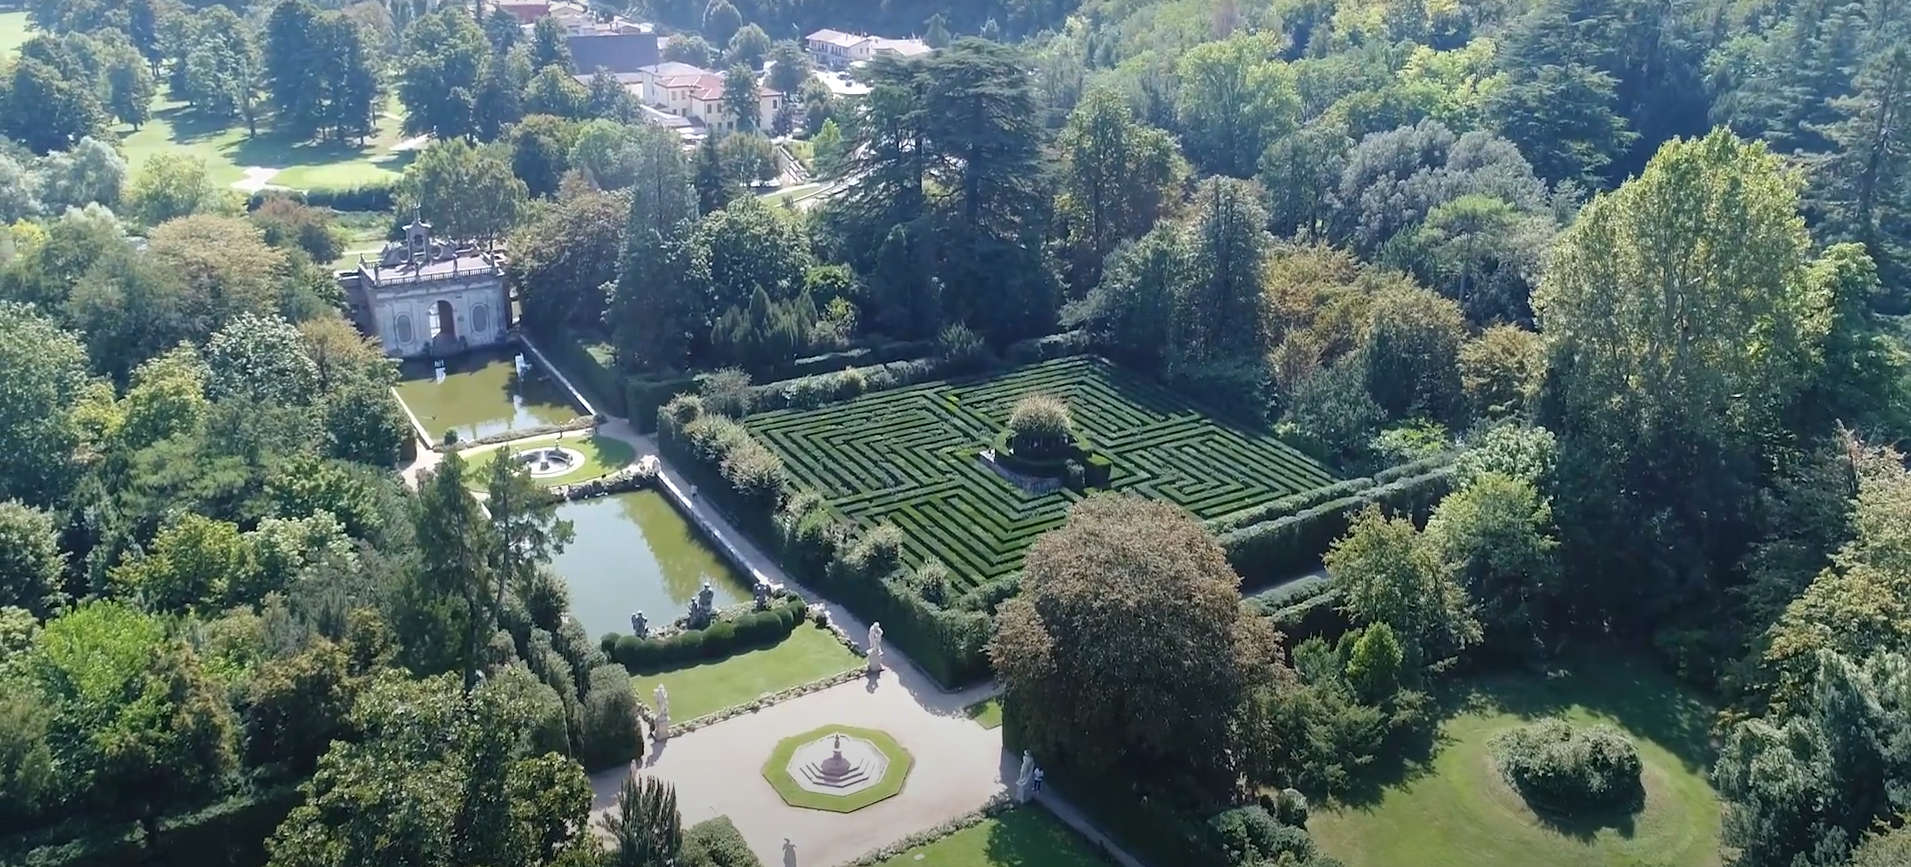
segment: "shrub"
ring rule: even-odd
[[[616,633],[606,633],[599,638],[599,647],[606,656],[614,660],[619,658],[617,647],[621,637]]]
[[[937,336],[937,354],[949,373],[967,373],[987,367],[992,360],[986,342],[979,334],[965,325],[957,323],[946,326]]]
[[[1061,454],[1069,445],[1072,426],[1066,402],[1049,394],[1028,394],[1018,400],[1012,409],[1008,423],[1012,449],[1019,455],[1027,457],[1046,457]]]
[[[626,635],[616,638],[612,656],[618,662],[633,671],[645,667],[654,657],[647,643],[633,635]]]
[[[750,375],[740,369],[732,367],[698,375],[695,379],[699,395],[706,410],[734,418],[742,418],[751,411],[752,397]]]
[[[743,837],[727,817],[720,817],[693,825],[684,832],[682,848],[682,864],[686,867],[761,867],[761,863],[750,849]]]
[[[1494,759],[1504,779],[1538,807],[1563,810],[1634,803],[1642,796],[1640,759],[1631,741],[1609,726],[1575,727],[1562,720],[1553,719],[1503,732],[1490,741]]]
[[[589,688],[582,711],[583,761],[587,768],[594,769],[606,767],[634,758],[641,750],[637,703],[627,669],[614,665],[602,665],[589,671]]]
[[[703,655],[706,638],[706,630],[693,630],[680,633],[668,640],[670,647],[669,655],[673,659],[681,660],[686,659],[694,659]]]
[[[1112,461],[1106,456],[1099,454],[1089,454],[1084,463],[1084,484],[1091,487],[1104,488],[1109,486],[1112,476]]]
[[[1230,865],[1257,865],[1271,863],[1305,863],[1315,855],[1314,844],[1302,828],[1283,825],[1262,806],[1254,805],[1231,809],[1217,814],[1209,820],[1208,826],[1215,843],[1226,856]],[[1291,858],[1291,862],[1283,860],[1284,856]]]

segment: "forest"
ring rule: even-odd
[[[1443,699],[1492,674],[1622,653],[1704,700],[1702,775],[1719,803],[1717,862],[1755,867],[1875,867],[1911,855],[1911,20],[1904,0],[1108,0],[955,4],[656,0],[613,12],[657,25],[665,57],[715,69],[739,128],[686,144],[607,71],[577,68],[552,18],[525,27],[501,9],[403,0],[28,0],[19,47],[0,60],[0,860],[37,864],[184,863],[206,839],[233,839],[228,864],[661,864],[635,818],[598,841],[586,774],[642,750],[628,675],[575,621],[551,561],[570,529],[504,460],[471,464],[494,508],[479,511],[460,467],[408,488],[395,472],[420,454],[381,346],[358,330],[334,272],[420,214],[472,249],[502,249],[522,331],[601,352],[615,407],[640,430],[703,421],[720,476],[768,496],[763,522],[856,580],[962,622],[1006,693],[1010,730],[1054,765],[1161,802],[1207,837],[1240,842],[1289,788],[1332,803],[1432,739]],[[1158,503],[1094,497],[1034,544],[1015,578],[956,611],[882,533],[851,538],[817,502],[781,496],[790,473],[745,431],[752,405],[861,394],[878,367],[894,386],[1011,366],[1049,347],[1096,355],[1353,479],[1436,464],[1449,491],[1425,508],[1361,510],[1321,554],[1331,630],[1241,603],[1241,572],[1214,541],[1233,532]],[[850,75],[867,93],[833,95],[800,42],[818,27],[923,37],[933,53],[875,57]],[[352,165],[340,182],[235,190],[242,159],[195,143],[217,135],[300,166]],[[1177,612],[1151,628],[1208,649],[1183,659],[1104,620],[1124,603]],[[790,97],[768,129],[754,120],[758,82]],[[1334,854],[1288,835],[1284,858],[1326,865]],[[1272,849],[1239,843],[1236,864],[1284,863]],[[419,139],[413,151],[378,152],[381,137]],[[1187,721],[1165,740],[1148,713]],[[816,374],[820,356],[868,366]],[[772,195],[791,162],[807,181]]]

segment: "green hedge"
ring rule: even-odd
[[[702,659],[722,658],[746,649],[773,644],[785,638],[803,618],[807,603],[799,597],[787,597],[763,611],[743,613],[732,618],[721,619],[702,630],[688,630],[666,637],[637,638],[633,635],[605,636],[613,658],[633,673],[649,673]]]
[[[621,378],[610,366],[602,362],[587,349],[583,338],[568,329],[559,328],[533,328],[538,348],[555,364],[559,366],[581,388],[587,392],[599,412],[615,416],[627,416],[627,398]]]
[[[934,341],[885,341],[864,346],[799,358],[789,364],[783,378],[795,378],[896,361],[923,357],[932,354],[936,348]]]
[[[851,527],[831,514],[820,501],[811,498],[780,513],[775,524],[777,542],[783,567],[803,583],[821,590],[864,620],[884,623],[886,637],[943,686],[954,687],[987,677],[989,670],[985,649],[992,631],[992,619],[986,611],[939,607],[922,599],[895,577],[902,569],[899,557],[892,556],[879,566],[860,556],[859,546],[868,539],[857,540]]]
[[[308,205],[329,207],[342,211],[390,211],[393,207],[396,182],[391,180],[383,180],[348,187],[316,188],[304,191],[303,198]]]
[[[661,407],[678,395],[697,393],[697,383],[693,377],[674,377],[652,378],[632,377],[625,380],[624,388],[626,416],[641,434],[656,431],[657,414]]]
[[[296,787],[288,786],[234,797],[193,812],[160,820],[156,847],[147,848],[135,823],[108,823],[89,829],[84,835],[59,844],[0,848],[0,864],[28,867],[116,867],[133,863],[161,867],[249,867],[266,862],[265,841],[302,798]]]
[[[1309,638],[1320,637],[1332,642],[1351,627],[1351,622],[1342,609],[1342,596],[1338,590],[1330,588],[1305,600],[1273,611],[1268,615],[1274,626],[1284,634],[1290,647]]]
[[[1233,566],[1243,577],[1243,585],[1251,587],[1272,582],[1315,567],[1333,541],[1345,533],[1353,515],[1370,504],[1379,504],[1391,512],[1422,517],[1452,489],[1452,467],[1446,465],[1422,475],[1403,478],[1316,505],[1298,513],[1239,528],[1222,534],[1219,541]]]

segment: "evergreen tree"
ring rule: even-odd
[[[1812,203],[1822,219],[1821,233],[1830,238],[1860,242],[1876,262],[1886,284],[1901,293],[1911,287],[1911,47],[1900,44],[1868,60],[1857,78],[1851,95],[1832,100],[1830,107],[1838,119],[1819,128],[1831,148],[1812,163]]]

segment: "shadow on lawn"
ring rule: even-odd
[[[1528,721],[1565,714],[1576,708],[1610,720],[1631,735],[1655,743],[1676,757],[1688,771],[1704,774],[1711,765],[1714,750],[1709,732],[1713,709],[1643,658],[1617,651],[1600,656],[1590,651],[1550,663],[1543,672],[1504,669],[1465,677],[1440,695],[1435,713],[1442,724],[1461,714],[1504,712]],[[1334,796],[1335,801],[1354,809],[1370,808],[1379,802],[1387,789],[1417,780],[1433,772],[1432,757],[1454,743],[1438,725],[1426,738],[1390,752],[1354,775],[1347,790]],[[1629,837],[1638,806],[1617,806],[1580,815],[1540,817],[1559,832],[1585,838],[1602,828],[1612,828]]]

